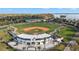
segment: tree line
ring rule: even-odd
[[[16,23],[26,22],[26,20],[33,19],[43,19],[49,21],[52,19],[54,23],[55,22],[56,22],[70,25],[75,26],[79,28],[79,20],[72,19],[74,20],[70,19],[66,19],[66,16],[64,15],[60,15],[60,18],[56,17],[55,19],[55,16],[52,14],[48,14],[50,13],[46,14],[0,14],[0,26],[5,25]]]
[[[79,28],[79,20],[73,19],[67,19],[65,15],[60,15],[60,17],[56,17],[54,20],[54,22],[56,22],[68,25],[74,26],[78,28]]]
[[[26,20],[31,19],[45,19],[46,20],[55,18],[54,17],[54,15],[52,14],[3,14],[1,15],[0,13],[0,25],[3,26],[1,25],[6,25],[14,23],[17,23],[26,22]]]

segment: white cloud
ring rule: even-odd
[[[69,10],[74,10],[72,11],[79,9],[77,8],[69,8]]]

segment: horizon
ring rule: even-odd
[[[54,14],[79,14],[79,8],[0,8],[0,14],[45,14],[49,13]]]

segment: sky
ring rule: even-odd
[[[9,13],[13,14],[17,13],[16,14],[18,13],[19,14],[23,13],[28,14],[36,14],[49,13],[79,13],[79,8],[0,8],[0,14],[11,14]]]

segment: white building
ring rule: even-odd
[[[16,37],[13,37],[14,40],[13,42],[12,41],[8,43],[12,47],[19,50],[44,50],[44,49],[48,49],[54,47],[54,45],[56,45],[61,42],[61,39],[59,38],[57,39],[57,42],[54,42],[55,39],[53,39],[50,34],[43,33],[43,34],[38,34],[38,35],[31,35],[31,34],[19,34],[19,35],[16,35]],[[57,43],[57,42],[59,42]]]

